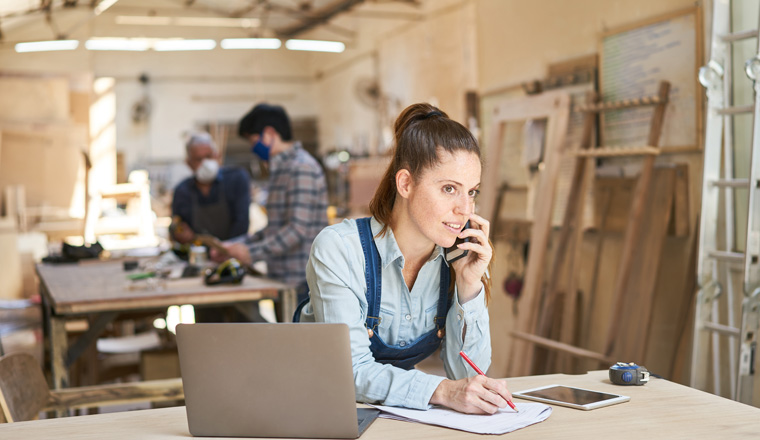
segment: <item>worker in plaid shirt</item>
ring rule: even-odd
[[[261,259],[267,262],[267,276],[298,287],[299,302],[307,297],[305,269],[309,257],[311,245],[316,236],[327,224],[327,187],[324,173],[319,163],[303,149],[300,142],[292,140],[291,124],[283,107],[259,103],[239,121],[239,135],[253,144],[252,152],[268,164],[269,174],[266,207],[268,223],[264,229],[249,237],[243,242],[224,245],[232,256],[248,266]]]

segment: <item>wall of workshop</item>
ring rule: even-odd
[[[257,102],[266,101],[283,105],[294,118],[315,116],[314,98],[312,94],[313,80],[308,68],[309,54],[289,51],[283,47],[277,50],[224,50],[218,47],[210,51],[174,52],[113,52],[87,51],[82,44],[75,51],[16,54],[11,43],[0,46],[0,66],[6,71],[61,72],[88,72],[95,78],[114,77],[113,88],[116,107],[116,149],[123,154],[127,170],[157,162],[181,161],[184,156],[184,134],[206,123],[234,123]],[[74,32],[69,37],[83,41],[92,36],[130,36],[113,23],[97,21]],[[132,117],[132,107],[146,96],[150,99],[152,111],[147,119],[136,123]],[[218,40],[231,36],[212,29],[192,29],[192,38],[212,38]],[[139,36],[161,37],[157,30],[146,28]],[[40,30],[29,29],[30,40],[40,40]],[[143,73],[150,81],[145,86],[138,80]],[[25,33],[13,34],[18,41],[23,41]]]
[[[318,121],[320,149],[324,152],[335,150],[348,150],[353,155],[364,156],[378,151],[378,142],[381,131],[379,123],[379,101],[371,94],[377,84],[377,59],[376,52],[370,49],[358,54],[349,54],[350,60],[345,64],[327,67],[316,73],[315,94],[319,117]]]
[[[292,115],[319,115],[319,140],[322,150],[337,148],[380,151],[388,144],[387,132],[399,110],[416,101],[433,101],[454,118],[465,122],[465,93],[476,88],[484,98],[481,114],[488,115],[488,104],[511,93],[499,91],[524,81],[543,78],[549,64],[597,52],[601,33],[609,29],[694,5],[694,0],[593,0],[524,2],[515,0],[424,1],[425,18],[400,24],[391,31],[363,38],[339,57],[276,51],[213,51],[202,53],[145,53],[129,54],[93,53],[80,49],[71,53],[40,56],[11,54],[12,49],[0,48],[0,64],[3,68],[70,69],[94,70],[95,75],[116,77],[118,148],[128,153],[128,164],[135,164],[147,158],[182,158],[181,133],[199,122],[237,120],[259,97],[284,104]],[[685,287],[692,235],[687,239],[667,239],[663,257],[666,276],[659,276],[657,292],[665,302],[656,306],[652,336],[652,358],[645,361],[655,371],[675,371],[670,359],[658,354],[677,350],[677,337],[666,316],[684,305],[668,303],[662,292],[678,292]],[[491,305],[494,360],[489,374],[506,376],[511,339],[508,335],[514,322],[514,302],[500,290],[508,268],[502,263],[505,257],[497,242],[494,266],[494,299]],[[129,108],[144,92],[136,78],[142,73],[149,74],[153,111],[148,127],[131,122]],[[689,163],[692,219],[697,217],[701,157],[697,154],[673,156],[659,160]],[[382,97],[376,108],[369,108],[358,99],[355,86],[362,78],[374,78],[381,87]],[[602,251],[614,270],[621,242],[612,238]],[[488,134],[488,121],[482,120],[482,133]]]
[[[477,73],[475,19],[475,0],[422,1],[419,10],[420,18],[416,20],[400,21],[390,30],[368,20],[357,29],[356,42],[347,48],[344,58],[313,60],[312,67],[317,78],[315,89],[319,111],[320,144],[326,149],[345,148],[358,153],[381,154],[389,148],[392,141],[392,125],[398,115],[406,106],[418,102],[432,102],[458,121],[465,123],[465,93],[477,89]],[[373,81],[379,86],[380,96],[372,106],[361,98],[363,87]]]
[[[123,54],[111,52],[100,53],[92,66],[96,75],[114,77],[117,102],[117,148],[125,153],[127,166],[131,167],[148,163],[181,160],[184,156],[184,134],[208,123],[235,123],[259,101],[282,104],[293,118],[314,115],[311,78],[305,73],[305,58],[281,50],[267,51],[231,51],[218,48],[211,51],[162,53],[152,52]],[[145,96],[151,101],[151,112],[147,119],[140,121],[133,120],[133,106]],[[146,86],[138,79],[143,73],[150,79]],[[238,136],[235,132],[227,136]]]
[[[596,53],[602,33],[607,30],[692,6],[693,0],[645,0],[634,2],[622,0],[581,0],[570,2],[559,0],[545,0],[537,2],[478,0],[476,24],[478,46],[478,80],[482,98],[484,139],[488,139],[489,122],[486,117],[495,103],[522,93],[517,85],[525,81],[545,78],[549,64]],[[688,163],[690,186],[690,237],[667,239],[663,250],[662,263],[656,289],[656,301],[647,359],[638,362],[673,379],[683,382],[689,380],[686,371],[673,354],[684,352],[683,341],[689,341],[690,335],[682,335],[673,317],[681,313],[690,313],[689,304],[683,303],[684,291],[689,280],[688,269],[690,251],[693,243],[698,210],[701,176],[701,153],[662,156],[657,162]],[[507,375],[512,338],[508,335],[514,328],[519,305],[504,293],[502,286],[509,270],[506,260],[505,248],[497,243],[494,264],[494,300],[490,308],[494,359],[489,373],[497,377]],[[622,234],[605,238],[601,259],[606,262],[598,281],[597,292],[611,292],[622,243]],[[591,263],[596,256],[595,237],[587,232],[583,245],[583,258]],[[592,264],[584,264],[580,276],[582,290],[590,289]],[[589,349],[601,351],[604,334],[589,339]],[[592,318],[605,327],[608,315],[599,310]],[[581,363],[579,370],[599,368],[596,364]],[[509,182],[520,187],[526,182]],[[503,176],[508,183],[511,176]],[[551,261],[551,253],[546,260]]]

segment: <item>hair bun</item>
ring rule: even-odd
[[[436,110],[434,111],[432,111],[426,114],[422,117],[423,120],[426,119],[430,118],[434,116],[443,116],[443,115],[440,111]]]

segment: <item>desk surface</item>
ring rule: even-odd
[[[277,298],[280,291],[291,288],[290,286],[270,279],[246,276],[241,285],[231,285],[205,286],[201,277],[171,280],[167,280],[155,288],[140,288],[140,284],[147,286],[146,280],[135,283],[127,279],[121,262],[98,262],[100,263],[54,265],[41,263],[37,265],[37,270],[44,293],[56,314],[74,314],[109,311],[120,311],[162,307],[177,304],[215,304],[257,300],[265,298]]]
[[[630,402],[590,411],[584,411],[555,406],[552,415],[545,421],[506,435],[510,440],[531,439],[690,439],[760,439],[760,409],[732,401],[654,377],[647,385],[640,387],[624,387],[612,385],[608,380],[606,371],[596,371],[583,375],[550,375],[508,379],[509,388],[514,391],[555,383],[625,394],[632,397]],[[167,439],[190,438],[184,407],[169,408],[15,423],[0,426],[0,438],[32,440],[41,439]],[[361,440],[434,438],[440,440],[486,438],[484,436],[439,427],[379,418],[362,436]]]

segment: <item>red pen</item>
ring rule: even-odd
[[[459,352],[460,356],[480,375],[481,375],[485,376],[484,372],[462,351]],[[508,405],[514,410],[514,411],[519,412],[516,407],[511,400],[507,400]]]

